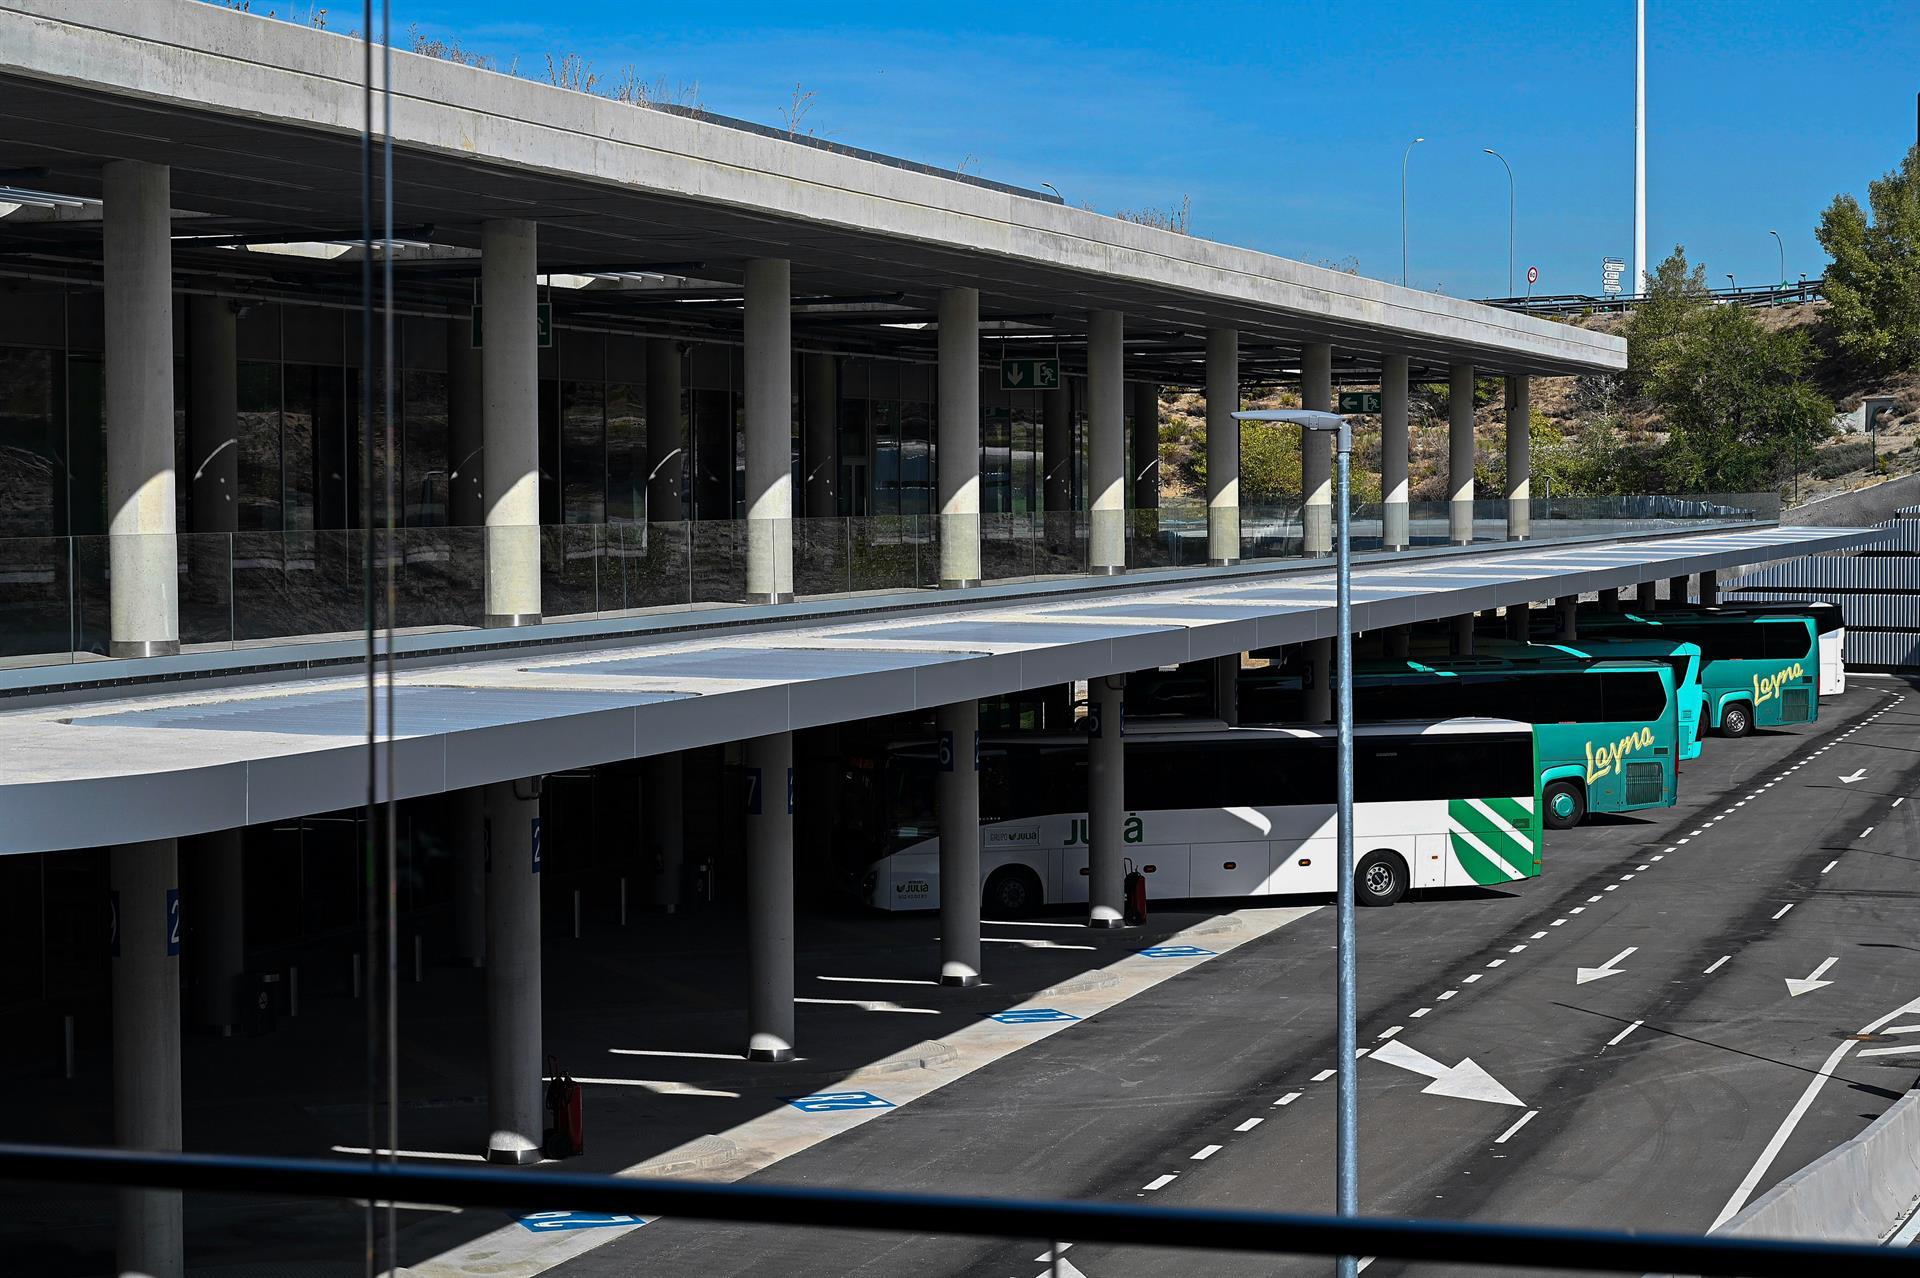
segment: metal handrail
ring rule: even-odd
[[[1479,299],[1481,304],[1528,314],[1557,314],[1608,313],[1628,310],[1646,301],[1649,294],[1640,293],[1592,295],[1569,294]],[[1806,302],[1824,298],[1824,277],[1791,283],[1708,289],[1705,294],[1715,301],[1741,305],[1771,306],[1786,302]]]
[[[0,1180],[361,1200],[418,1202],[523,1212],[565,1210],[824,1228],[1284,1254],[1377,1256],[1404,1260],[1600,1271],[1797,1278],[1809,1273],[1844,1271],[1856,1276],[1920,1275],[1920,1252],[1864,1244],[1590,1230],[1533,1226],[1144,1206],[1126,1203],[1023,1200],[743,1183],[726,1184],[500,1168],[413,1167],[353,1161],[0,1144]]]

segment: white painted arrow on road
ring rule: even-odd
[[[1427,1076],[1434,1081],[1422,1089],[1423,1093],[1522,1107],[1523,1103],[1470,1058],[1464,1058],[1458,1065],[1449,1067],[1395,1039],[1378,1048],[1371,1054],[1373,1059]]]
[[[1837,956],[1831,956],[1819,965],[1804,979],[1784,978],[1791,997],[1795,997],[1830,985],[1834,982],[1821,979],[1824,975],[1838,960]]]
[[[1576,984],[1583,984],[1619,974],[1621,970],[1616,966],[1637,951],[1637,947],[1628,947],[1608,960],[1599,967],[1577,967]]]
[[[1867,771],[1863,768],[1856,770],[1853,774],[1839,776],[1838,779],[1844,784],[1851,784],[1859,781],[1864,778]]]

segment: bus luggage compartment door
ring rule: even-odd
[[[1269,871],[1269,843],[1248,841],[1195,844],[1189,846],[1188,873],[1191,895],[1195,897],[1249,896],[1261,892]]]

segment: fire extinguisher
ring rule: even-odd
[[[560,1071],[556,1057],[548,1054],[546,1061],[549,1076],[545,1098],[551,1125],[544,1134],[544,1153],[549,1159],[576,1156],[584,1152],[582,1089],[578,1082]]]
[[[1126,873],[1123,882],[1125,922],[1135,925],[1144,925],[1147,921],[1146,886],[1145,876],[1136,869],[1130,860],[1125,860]]]

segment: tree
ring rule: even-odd
[[[1298,500],[1301,489],[1300,428],[1290,424],[1241,423],[1240,503],[1243,508]]]
[[[1672,491],[1753,492],[1783,483],[1811,447],[1831,432],[1832,405],[1805,380],[1814,355],[1804,331],[1768,332],[1743,307],[1723,305],[1705,307],[1661,339],[1644,390],[1662,412],[1670,435],[1660,462]]]
[[[1815,236],[1833,260],[1826,273],[1825,290],[1829,305],[1826,321],[1838,348],[1872,372],[1887,373],[1920,367],[1920,146],[1909,151],[1899,168],[1868,184],[1871,220],[1851,194],[1838,194],[1823,214]]]
[[[1634,393],[1644,393],[1658,368],[1689,325],[1713,305],[1703,265],[1689,267],[1683,245],[1677,245],[1648,278],[1645,300],[1634,309],[1623,331],[1628,343],[1627,389]]]

